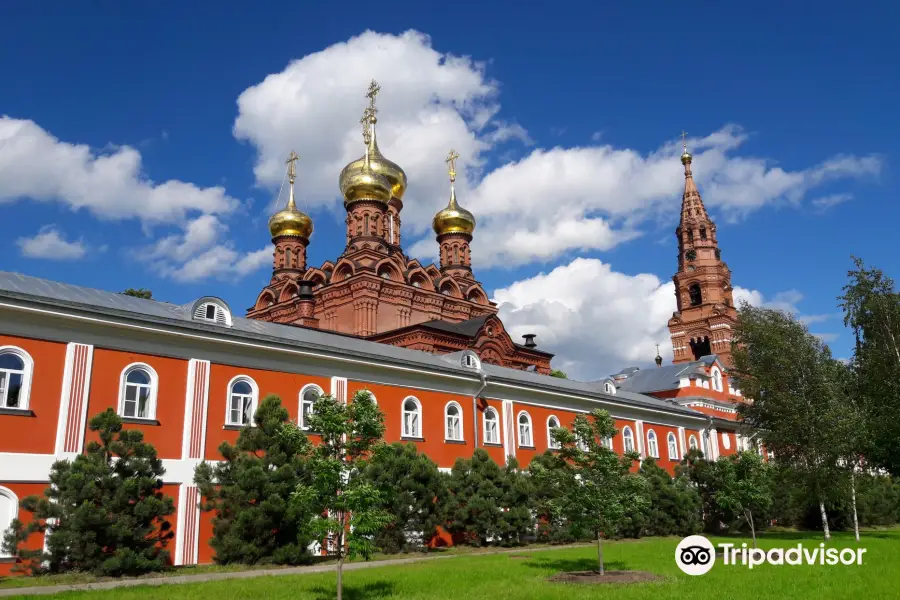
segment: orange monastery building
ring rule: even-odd
[[[743,399],[728,375],[730,330],[735,321],[728,267],[722,262],[714,229],[691,176],[691,154],[682,154],[686,178],[679,235],[678,310],[669,322],[676,364],[647,369],[629,368],[601,381],[580,382],[548,376],[552,355],[536,348],[532,335],[522,345],[513,341],[472,270],[473,215],[459,205],[453,186],[456,154],[450,154],[451,200],[434,218],[441,265],[424,265],[404,254],[400,244],[400,217],[407,176],[379,151],[375,135],[377,86],[373,84],[364,118],[364,154],[341,172],[340,187],[347,211],[347,245],[341,256],[316,268],[305,265],[313,222],[296,207],[291,184],[288,206],[269,220],[275,251],[272,277],[244,318],[220,299],[206,296],[184,305],[142,299],[0,271],[0,531],[19,513],[19,500],[44,491],[52,463],[84,452],[88,419],[110,407],[157,448],[166,470],[164,490],[176,500],[174,562],[180,565],[212,562],[211,515],[200,512],[193,471],[201,461],[216,461],[221,441],[235,442],[240,429],[251,424],[254,407],[267,394],[277,394],[301,427],[315,394],[329,393],[344,401],[362,388],[371,391],[386,418],[386,442],[411,442],[445,469],[482,447],[499,463],[515,456],[522,466],[551,447],[550,428],[570,425],[575,416],[602,407],[615,418],[619,432],[609,443],[616,452],[631,450],[653,457],[671,473],[689,448],[700,448],[712,459],[758,445],[736,420],[736,406]],[[0,554],[0,575],[8,573],[13,560]],[[293,181],[295,154],[287,167]]]

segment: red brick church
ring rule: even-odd
[[[288,159],[290,184],[287,206],[268,221],[275,248],[272,277],[244,319],[219,298],[205,295],[181,306],[0,271],[0,532],[20,515],[20,499],[44,491],[53,462],[81,454],[92,437],[86,426],[92,416],[111,408],[155,446],[166,470],[163,488],[175,501],[173,560],[178,565],[212,562],[211,515],[201,512],[193,472],[200,462],[220,460],[218,447],[224,440],[234,444],[241,429],[253,425],[253,413],[263,397],[275,393],[301,429],[316,394],[328,393],[345,402],[358,390],[369,390],[385,416],[386,441],[412,443],[444,469],[481,448],[500,464],[513,457],[524,467],[538,454],[554,450],[551,429],[570,426],[576,416],[602,407],[615,419],[618,434],[602,442],[617,453],[634,451],[672,472],[689,449],[698,448],[712,458],[760,446],[737,419],[736,408],[743,399],[730,375],[730,336],[735,321],[730,272],[719,251],[715,225],[709,218],[693,180],[690,153],[680,156],[686,170],[681,219],[678,229],[677,311],[668,322],[674,349],[674,364],[647,368],[630,367],[598,381],[582,382],[549,376],[552,354],[536,348],[532,335],[519,344],[510,337],[483,287],[473,276],[471,246],[476,224],[474,216],[460,205],[454,188],[456,153],[449,155],[449,202],[433,219],[441,265],[424,265],[406,256],[401,246],[400,219],[407,182],[403,170],[380,153],[375,133],[377,84],[372,83],[363,120],[364,154],[341,171],[339,182],[347,213],[346,248],[339,258],[313,268],[305,263],[313,227],[312,219],[297,208],[293,189],[296,154]],[[7,573],[15,559],[0,554],[0,576]],[[40,549],[44,539],[34,535],[29,544]]]

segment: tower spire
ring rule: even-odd
[[[455,190],[456,168],[456,161],[459,157],[459,154],[455,152],[455,150],[451,149],[445,161],[448,166],[448,173],[450,181],[450,189],[451,193],[450,196],[449,207],[456,209],[458,206]]]
[[[708,221],[709,219],[698,190],[694,181],[691,168],[692,159],[692,155],[688,152],[686,143],[687,133],[683,130],[681,134],[682,139],[683,151],[681,157],[681,161],[684,166],[685,183],[684,186],[681,220],[682,226],[687,222],[698,220]]]

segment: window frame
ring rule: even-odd
[[[667,435],[667,448],[668,456],[669,460],[673,460],[677,461],[681,459],[679,455],[679,451],[677,438],[673,432],[669,432]]]
[[[627,453],[636,452],[636,447],[634,432],[629,425],[624,426],[622,431],[623,445],[623,454]],[[630,445],[628,442],[630,439]],[[631,446],[629,449],[629,445]]]
[[[561,422],[555,415],[551,414],[547,419],[547,425],[546,430],[547,434],[548,446],[549,449],[557,450],[562,447],[553,439],[552,434],[552,429],[557,428],[561,428]],[[551,425],[551,421],[555,421],[557,425],[553,426]]]
[[[688,446],[689,450],[700,450],[699,442],[697,438],[694,434],[690,434],[688,441]]]
[[[124,419],[140,421],[153,422],[157,420],[157,403],[159,383],[158,375],[155,370],[149,364],[141,362],[135,362],[126,366],[120,373],[120,382],[118,400],[117,414]],[[137,370],[143,370],[148,374],[150,381],[149,385],[148,408],[148,416],[125,416],[125,406],[127,389],[129,385],[141,386],[144,384],[128,384],[127,379],[128,375]],[[134,412],[137,413],[137,405]]]
[[[534,448],[534,436],[533,421],[530,414],[526,410],[522,410],[517,414],[516,421],[517,442],[519,448],[527,448],[529,449]],[[528,435],[529,444],[523,444],[522,439],[522,426],[527,424],[520,423],[523,416],[527,419]]]
[[[444,437],[445,441],[460,442],[464,442],[464,429],[463,410],[461,405],[455,401],[450,401],[445,405],[444,414]],[[449,434],[449,422],[450,416],[449,412],[450,408],[455,408],[458,412],[456,416],[457,421],[458,433],[458,437],[451,437]]]
[[[422,405],[419,399],[414,396],[406,396],[401,403],[401,438],[410,439],[423,439],[422,430],[422,422],[423,414]],[[417,431],[408,433],[406,427],[408,414],[416,414]],[[412,400],[417,408],[412,411],[408,411],[406,407],[408,401]]]
[[[616,388],[614,384],[608,381],[604,383],[604,392],[611,395],[615,395],[616,393]]]
[[[26,412],[30,410],[30,395],[33,376],[34,361],[29,353],[23,349],[17,346],[8,345],[6,346],[0,346],[0,355],[5,354],[11,354],[17,357],[23,362],[22,376],[22,382],[18,400],[18,406],[14,407],[10,407],[6,406],[6,393],[4,393],[4,397],[0,398],[0,409],[11,411],[17,411]],[[4,372],[19,372],[4,369]]]
[[[723,448],[726,450],[731,450],[731,443],[730,438],[728,433],[723,431],[724,432],[720,432],[720,436],[722,441]]]
[[[488,406],[483,412],[482,417],[483,443],[488,444],[499,445],[502,438],[500,428],[500,421],[499,414],[495,408]],[[488,432],[488,423],[489,421],[496,424],[496,439],[489,439]],[[492,415],[492,419],[488,419],[488,415]]]
[[[9,521],[5,523],[0,522],[0,531],[7,531],[11,525],[13,520],[17,519],[19,515],[19,509],[20,505],[18,497],[13,490],[0,485],[0,496],[7,498],[12,503],[12,508]],[[13,555],[5,553],[0,544],[0,558],[5,559],[13,558],[15,556]]]
[[[711,372],[712,388],[716,391],[722,392],[724,390],[723,379],[721,370],[717,367],[712,367]]]
[[[309,403],[304,400],[305,393],[311,390],[316,390],[320,396],[325,394],[324,390],[318,384],[310,383],[303,386],[299,392],[298,401],[298,425],[302,431],[310,431],[310,429],[306,422],[304,409],[304,405]],[[310,413],[312,407],[310,405]]]
[[[648,429],[646,437],[647,439],[647,455],[655,459],[660,459],[659,450],[658,437],[653,429]]]
[[[253,378],[248,375],[240,374],[231,379],[227,386],[225,409],[226,410],[225,423],[225,427],[237,427],[254,426],[253,421],[258,405],[259,393],[258,386]],[[235,423],[230,421],[231,413],[231,404],[233,393],[232,391],[235,384],[242,382],[248,383],[251,389],[251,410],[246,423]]]

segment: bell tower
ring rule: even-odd
[[[673,278],[676,290],[677,309],[668,323],[674,352],[674,363],[689,362],[711,354],[717,355],[725,365],[731,366],[731,344],[732,332],[737,320],[737,312],[734,305],[730,271],[726,263],[722,261],[717,239],[716,226],[708,215],[692,175],[692,157],[685,145],[681,160],[685,170],[685,181],[680,222],[676,230],[678,245],[678,269]]]

